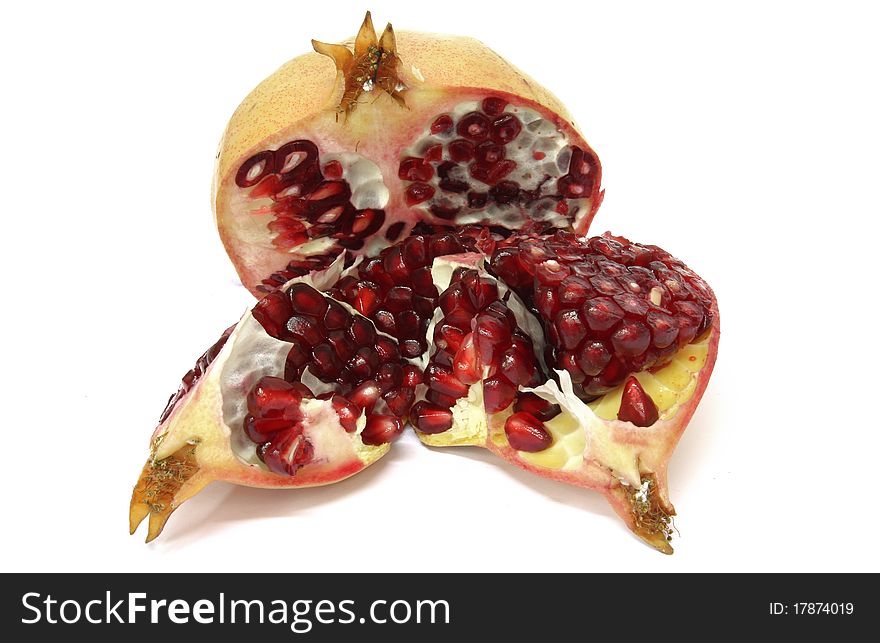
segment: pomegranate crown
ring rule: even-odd
[[[403,94],[408,87],[400,80],[398,71],[399,63],[394,32],[391,23],[387,24],[381,36],[377,37],[372,21],[371,12],[367,11],[363,22],[355,38],[353,51],[343,44],[329,44],[312,39],[312,46],[317,53],[331,57],[343,79],[344,87],[338,110],[348,115],[354,110],[361,95],[375,90],[384,91],[402,107],[406,107]]]

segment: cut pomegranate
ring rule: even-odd
[[[436,446],[477,445],[528,471],[602,492],[634,533],[667,554],[673,508],[668,497],[666,465],[705,388],[717,354],[720,318],[713,293],[701,278],[665,251],[608,234],[587,240],[584,235],[602,199],[600,163],[555,97],[474,40],[394,33],[390,25],[378,37],[368,12],[353,47],[312,41],[316,52],[286,64],[248,97],[230,121],[218,157],[214,204],[220,236],[245,286],[263,299],[200,358],[169,401],[153,437],[151,454],[131,499],[131,530],[150,515],[149,540],[158,535],[173,510],[215,478],[253,486],[292,487],[332,483],[354,474],[386,453],[409,419],[423,442]],[[334,81],[321,55],[332,59],[338,71]],[[340,101],[328,108],[331,93]]]
[[[586,231],[601,200],[600,163],[559,101],[535,82],[475,40],[416,33],[396,33],[389,27],[378,36],[368,14],[352,47],[312,41],[316,52],[295,59],[264,81],[236,110],[223,137],[215,176],[214,207],[221,238],[244,284],[252,291],[281,286],[303,266],[317,259],[325,267],[340,251],[369,256],[408,236],[418,221],[455,226],[482,222],[514,231],[531,219],[546,227]],[[334,79],[321,61],[329,56],[337,66],[340,104],[327,106]],[[285,271],[287,278],[263,284],[268,275]]]

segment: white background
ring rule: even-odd
[[[191,3],[18,3],[6,6],[0,30],[0,151],[3,302],[2,326],[3,431],[1,560],[3,571],[254,570],[258,571],[437,570],[701,571],[878,570],[878,362],[877,274],[880,156],[877,18],[866,3],[677,3],[371,2],[377,26],[475,35],[560,95],[603,160],[607,197],[593,227],[661,245],[686,261],[713,285],[721,306],[723,333],[715,375],[670,467],[671,494],[679,513],[675,556],[665,558],[634,539],[597,495],[528,475],[476,449],[444,451],[425,449],[408,433],[384,460],[346,482],[315,490],[265,491],[215,484],[176,512],[161,539],[147,546],[127,533],[128,501],[158,415],[192,361],[253,301],[239,284],[214,231],[208,196],[215,150],[226,120],[249,90],[286,60],[308,49],[311,36],[332,42],[353,34],[366,8],[362,2],[329,2]]]

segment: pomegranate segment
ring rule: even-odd
[[[661,366],[677,352],[711,327],[713,322],[712,295],[704,281],[681,262],[656,246],[646,246],[608,235],[586,239],[564,232],[558,232],[552,236],[543,238],[512,239],[496,251],[491,260],[492,271],[501,279],[513,287],[528,305],[541,317],[550,341],[552,363],[567,370],[581,397],[589,400],[606,393],[622,383],[631,374]]]
[[[481,101],[465,101],[454,107],[451,112],[435,117],[420,137],[404,150],[397,174],[402,183],[408,205],[418,208],[426,221],[462,224],[480,223],[515,230],[529,221],[536,221],[549,228],[584,230],[599,198],[600,166],[593,152],[578,146],[550,119],[531,108],[510,103],[498,96],[490,96]]]

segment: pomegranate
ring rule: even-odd
[[[401,357],[395,340],[376,331],[374,325],[355,310],[320,293],[344,275],[340,260],[325,269],[297,279],[267,295],[198,360],[195,368],[185,375],[180,387],[167,404],[151,442],[151,453],[133,493],[130,512],[131,532],[149,515],[148,542],[159,534],[172,511],[214,479],[261,487],[299,487],[332,483],[355,474],[385,454],[400,432],[415,395],[413,378],[404,376],[409,366]]]
[[[263,83],[241,105],[227,128],[218,158],[214,205],[221,238],[246,287],[263,298],[198,359],[166,406],[151,442],[151,454],[132,495],[131,532],[149,515],[148,541],[158,536],[172,511],[214,479],[261,487],[298,487],[332,483],[352,475],[379,459],[409,423],[423,443],[434,446],[480,445],[528,472],[602,492],[629,528],[649,545],[669,554],[673,511],[668,492],[666,466],[704,391],[717,355],[720,327],[716,297],[702,278],[664,250],[612,235],[584,237],[602,198],[600,162],[553,96],[475,40],[393,32],[390,24],[378,38],[368,13],[355,42],[333,45],[312,41],[316,52],[291,61]]]
[[[255,294],[269,275],[308,262],[327,266],[341,250],[369,256],[406,237],[418,222],[448,226],[486,224],[506,231],[520,229],[527,221],[540,221],[544,226],[585,232],[601,200],[601,166],[561,103],[540,85],[474,39],[392,31],[390,24],[378,38],[369,13],[352,43],[333,45],[312,41],[315,51],[292,60],[264,81],[247,97],[232,117],[221,142],[214,181],[214,209],[220,236],[244,284]]]

